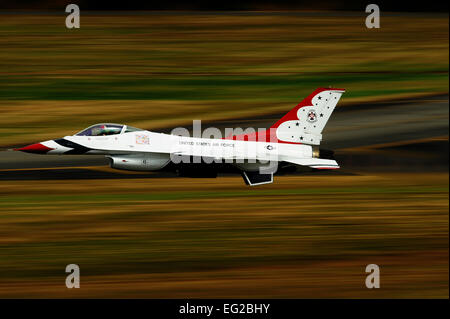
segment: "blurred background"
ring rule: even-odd
[[[413,4],[379,2],[381,13],[381,28],[366,29],[365,4],[353,1],[341,5],[330,1],[311,4],[299,1],[263,2],[243,1],[149,4],[78,1],[81,11],[81,29],[66,29],[65,1],[25,1],[17,4],[0,0],[0,297],[112,297],[177,298],[200,297],[335,298],[448,298],[448,61],[448,5],[432,2],[424,9]],[[314,172],[275,177],[275,184],[254,188],[245,187],[240,176],[222,176],[217,179],[185,179],[159,173],[139,173],[112,171],[103,157],[63,156],[43,156],[7,151],[14,147],[73,134],[97,122],[118,122],[154,131],[169,132],[175,126],[191,126],[193,118],[215,127],[268,127],[316,88],[329,86],[347,89],[324,132],[323,148],[334,149],[342,170],[330,173]],[[374,262],[381,267],[381,289],[365,289],[365,266]],[[74,263],[81,267],[81,290],[65,288],[65,265]]]

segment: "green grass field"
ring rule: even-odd
[[[65,29],[63,16],[3,15],[0,24],[0,145],[6,146],[69,134],[93,123],[109,121],[122,122],[148,129],[187,124],[193,119],[215,120],[246,116],[250,118],[273,112],[287,111],[317,87],[326,86],[342,87],[347,89],[341,105],[402,97],[448,92],[448,17],[442,16],[405,17],[385,16],[380,30],[367,29],[361,17],[258,15],[176,15],[82,16],[82,28],[75,30]]]

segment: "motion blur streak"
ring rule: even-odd
[[[215,180],[169,179],[155,179],[66,181],[5,181],[0,184],[2,223],[0,239],[0,297],[169,297],[299,297],[448,297],[448,174],[379,174],[368,176],[300,176],[279,178],[279,183],[251,191],[243,186],[238,178],[222,178],[220,185]],[[83,289],[66,291],[62,274],[65,265],[75,262],[81,267]],[[367,290],[364,285],[366,264],[375,263],[381,267],[382,290]]]
[[[334,149],[342,170],[316,175],[279,176],[276,184],[257,189],[246,189],[238,177],[224,177],[220,180],[172,178],[155,174],[111,172],[104,158],[81,159],[75,155],[64,158],[0,151],[0,297],[123,297],[186,298],[190,297],[387,298],[448,298],[448,235],[449,229],[448,170],[448,15],[423,14],[382,16],[380,30],[368,30],[364,24],[364,16],[315,12],[311,15],[267,14],[248,15],[200,14],[82,15],[80,30],[66,30],[63,15],[0,15],[0,146],[5,149],[75,133],[79,128],[100,122],[119,122],[150,130],[189,125],[194,118],[217,127],[265,127],[318,86],[346,87],[347,92],[324,133],[324,147]],[[65,265],[76,263],[81,267],[81,289],[65,289]],[[365,288],[365,266],[376,263],[381,268],[381,289]]]
[[[219,120],[243,117],[249,119],[290,109],[317,87],[326,86],[343,87],[348,90],[340,105],[352,103],[363,106],[366,102],[448,92],[448,16],[437,15],[384,17],[380,31],[368,30],[360,16],[318,14],[314,16],[264,15],[248,16],[203,14],[121,15],[82,16],[82,27],[75,31],[66,29],[59,16],[2,15],[0,21],[0,109],[5,116],[0,116],[0,146],[20,145],[72,134],[73,130],[100,122],[123,123],[146,129],[174,127],[191,123],[192,119]]]

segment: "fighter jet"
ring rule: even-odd
[[[338,102],[345,90],[333,88],[318,88],[268,129],[260,129],[240,134],[232,134],[223,138],[210,138],[203,136],[188,136],[181,134],[164,134],[136,128],[127,125],[107,123],[93,125],[74,135],[30,145],[14,150],[32,153],[53,155],[76,154],[104,154],[110,161],[110,165],[113,169],[139,171],[175,171],[179,176],[192,177],[217,177],[218,172],[233,172],[241,174],[246,184],[252,186],[272,183],[275,173],[290,173],[300,167],[312,169],[338,169],[339,166],[333,157],[333,151],[321,150],[319,146],[322,139],[322,132]]]

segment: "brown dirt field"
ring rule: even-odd
[[[275,184],[256,188],[245,187],[239,177],[223,177],[219,179],[174,179],[27,181],[7,181],[0,183],[0,297],[70,298],[75,297],[213,298],[217,297],[332,298],[448,298],[448,174],[379,174],[368,176],[303,176],[277,177]],[[65,265],[77,263],[81,269],[81,289],[65,289]],[[365,286],[365,265],[377,263],[381,269],[381,288],[369,290]]]

